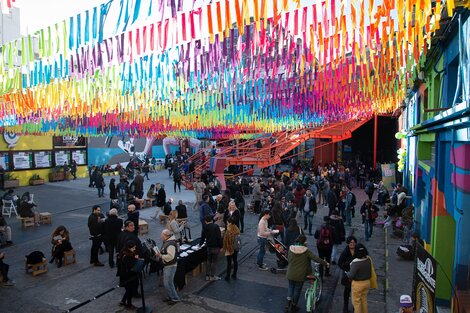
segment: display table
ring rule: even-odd
[[[207,259],[207,248],[204,246],[198,250],[191,253],[186,253],[190,249],[180,251],[180,255],[178,258],[177,268],[174,279],[175,287],[180,290],[184,287],[186,283],[185,278],[186,274],[191,272]],[[199,244],[200,238],[198,238],[187,244],[185,244],[192,247]],[[183,254],[185,256],[180,256]],[[185,254],[182,253],[186,252]]]

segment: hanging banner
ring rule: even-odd
[[[78,136],[54,136],[53,139],[53,147],[57,149],[70,148],[86,148],[87,144],[86,137]]]
[[[393,188],[392,184],[395,184],[396,180],[396,174],[395,165],[396,164],[393,163],[389,164],[383,164],[381,165],[382,177],[382,181],[387,190],[393,190]]]
[[[436,313],[435,304],[435,290],[436,286],[437,264],[436,260],[426,251],[422,245],[418,244],[416,246],[416,254],[413,281],[413,294],[412,294],[415,306],[417,312]]]

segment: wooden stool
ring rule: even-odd
[[[31,227],[35,227],[35,224],[34,217],[20,217],[21,223],[23,228]]]
[[[145,198],[144,201],[144,206],[145,208],[149,207],[153,207],[152,206],[153,199],[147,198]]]
[[[36,276],[47,272],[47,261],[44,257],[42,262],[34,264],[29,264],[28,265],[27,260],[25,257],[25,267],[26,273],[30,272],[31,271],[32,276]]]
[[[159,216],[160,224],[166,224],[168,217],[167,215],[161,215]]]
[[[76,262],[76,254],[73,248],[72,250],[64,252],[63,263],[64,267],[66,265],[72,264],[75,264]]]
[[[138,224],[139,230],[139,235],[145,234],[148,233],[148,224],[145,220],[139,219],[139,226]]]
[[[48,212],[43,212],[39,214],[40,216],[40,223],[43,224],[51,224],[52,222],[52,214]]]

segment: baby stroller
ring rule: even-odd
[[[279,272],[286,272],[287,270],[288,261],[287,256],[288,251],[286,246],[279,240],[277,238],[271,237],[273,238],[268,238],[269,251],[276,254],[277,258],[277,268],[273,267],[270,268],[271,273],[275,274]]]

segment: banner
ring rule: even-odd
[[[435,313],[435,290],[436,286],[437,264],[436,260],[426,251],[422,245],[417,244],[413,282],[413,298],[417,312],[428,313]]]
[[[53,147],[57,149],[57,148],[61,149],[66,148],[86,148],[87,146],[87,142],[85,137],[81,136],[54,136],[53,139]]]
[[[383,164],[381,165],[382,177],[382,181],[387,190],[393,190],[393,188],[392,184],[396,184],[396,176],[395,165],[396,164],[393,163],[389,164]]]

